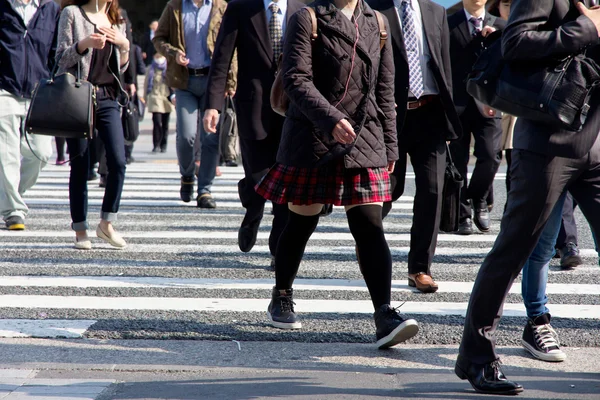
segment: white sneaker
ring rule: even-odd
[[[110,235],[106,234],[101,228],[99,224],[96,230],[97,237],[105,241],[114,247],[124,249],[127,245],[126,241],[115,231]]]

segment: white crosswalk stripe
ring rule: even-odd
[[[215,211],[200,210],[192,203],[184,204],[178,199],[179,175],[171,152],[166,159],[155,160],[145,151],[139,161],[128,167],[119,221],[116,226],[130,244],[126,249],[117,251],[93,237],[94,249],[86,252],[75,250],[72,243],[75,234],[69,229],[68,166],[48,166],[42,173],[37,185],[25,195],[31,209],[25,232],[0,231],[0,337],[59,337],[180,338],[182,334],[225,339],[277,340],[278,331],[269,327],[264,316],[274,279],[267,267],[270,261],[268,246],[269,205],[254,249],[248,254],[240,253],[237,244],[237,231],[244,211],[237,197],[237,180],[243,176],[242,168],[222,168],[223,174],[213,185],[213,195],[219,206]],[[365,341],[372,329],[369,322],[372,306],[355,261],[354,246],[342,208],[322,220],[310,241],[295,285],[297,310],[307,321],[306,330],[323,333],[326,341]],[[413,196],[404,196],[394,206],[394,211],[385,222],[386,234],[394,259],[393,304],[431,329],[459,331],[478,267],[493,244],[497,233],[463,236],[440,234],[433,270],[441,290],[434,295],[422,295],[408,286],[405,277],[409,247]],[[587,264],[566,275],[553,266],[547,291],[553,316],[574,327],[600,318],[600,274],[594,249],[581,249]],[[525,319],[518,283],[510,291],[504,314],[519,326]],[[103,193],[94,181],[89,183],[90,224],[94,229]],[[453,338],[444,340],[456,343],[460,336],[455,334]],[[573,335],[572,343],[585,345]],[[587,339],[595,347],[599,339]],[[425,334],[422,340],[426,342],[433,336]],[[504,180],[504,174],[498,174],[496,181]]]

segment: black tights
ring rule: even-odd
[[[349,227],[357,246],[361,269],[375,309],[390,303],[391,293],[392,263],[391,254],[384,235],[382,220],[382,208],[377,205],[365,205],[352,208],[347,213]],[[288,222],[280,237],[275,257],[276,271],[276,288],[280,290],[292,288],[307,242],[318,224],[319,216],[303,216],[290,211]]]

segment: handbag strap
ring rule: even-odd
[[[448,142],[446,141],[447,158],[452,166],[454,166],[454,163],[452,157],[450,148]]]

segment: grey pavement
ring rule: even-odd
[[[269,288],[237,287],[232,283],[219,287],[193,287],[187,284],[195,279],[220,279],[226,282],[252,279],[273,280],[266,240],[272,218],[267,209],[255,250],[242,254],[237,247],[237,230],[244,214],[237,198],[236,185],[243,169],[221,167],[223,173],[213,187],[218,209],[206,211],[179,201],[174,133],[170,136],[168,153],[152,153],[148,117],[133,154],[137,161],[128,167],[123,201],[116,226],[130,244],[124,251],[113,251],[94,238],[94,250],[87,252],[73,250],[67,197],[68,166],[47,166],[38,183],[26,196],[31,208],[26,231],[20,234],[0,230],[0,305],[0,341],[0,399],[205,399],[366,399],[409,398],[442,399],[481,398],[451,372],[465,317],[447,312],[446,304],[467,304],[469,291],[446,291],[427,296],[401,287],[405,283],[414,179],[408,177],[405,196],[385,221],[386,233],[397,237],[390,242],[394,261],[393,278],[400,282],[392,300],[423,305],[423,310],[405,314],[420,321],[420,333],[409,342],[387,352],[374,350],[374,326],[370,312],[323,313],[308,309],[299,310],[304,329],[286,333],[268,326],[264,311],[240,312],[233,307],[224,311],[159,309],[161,299],[180,299],[184,305],[193,304],[199,299],[262,300],[267,308]],[[569,357],[564,363],[552,364],[534,360],[519,346],[525,317],[504,316],[497,336],[508,375],[525,385],[527,391],[518,398],[555,399],[600,398],[600,321],[584,314],[561,316],[551,320]],[[319,280],[321,285],[342,280],[361,280],[343,210],[336,208],[331,216],[323,218],[309,244],[297,278]],[[492,232],[465,238],[447,234],[440,240],[432,269],[437,281],[460,283],[472,282],[497,233],[506,194],[501,174],[496,180]],[[585,264],[574,271],[561,271],[556,260],[552,261],[549,283],[567,286],[549,295],[550,307],[597,310],[599,303],[600,268],[587,222],[576,212]],[[295,291],[297,300],[370,301],[366,291],[353,288],[322,289],[317,287]],[[101,297],[106,299],[145,298],[158,301],[143,309],[120,307],[87,306],[83,303]],[[90,224],[95,228],[102,191],[90,181]],[[40,296],[63,299],[70,306],[30,306]],[[157,279],[161,286],[128,286],[125,278],[146,277]],[[105,279],[104,284],[88,286],[68,281],[71,277]],[[27,283],[27,277],[66,279],[57,285]],[[518,292],[508,295],[507,302],[512,306],[523,303]],[[9,277],[21,279],[20,284],[5,285]],[[580,289],[589,284],[590,292]]]

